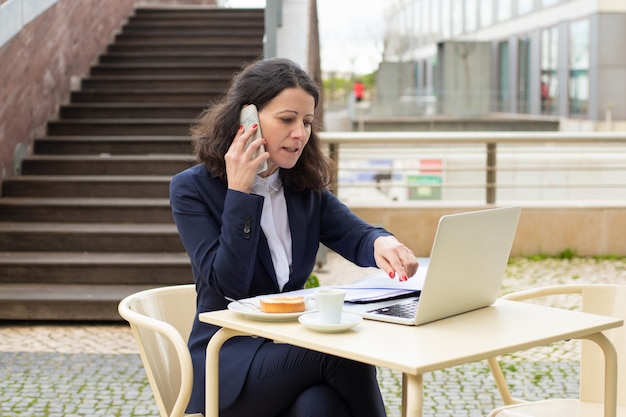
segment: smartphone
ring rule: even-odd
[[[250,130],[252,125],[257,124],[257,128],[255,134],[246,142],[245,149],[249,146],[251,142],[257,139],[262,137],[261,127],[260,124],[257,109],[254,104],[250,104],[243,107],[240,116],[240,123],[244,128],[244,132]],[[267,161],[264,161],[258,169],[256,174],[266,171],[268,167],[267,165]],[[266,150],[262,144],[254,155],[254,159]]]

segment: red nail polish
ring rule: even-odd
[[[394,277],[394,272],[392,271],[390,272],[389,273],[389,277],[392,278]]]
[[[239,130],[243,129],[243,127],[241,124],[239,127]]]
[[[403,281],[407,281],[408,279],[407,275],[403,275],[402,279]]]
[[[253,129],[257,127],[258,126],[256,123],[252,125],[251,128]]]

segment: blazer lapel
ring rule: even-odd
[[[293,273],[293,270],[300,265],[303,265],[305,248],[305,244],[308,228],[304,207],[302,207],[302,200],[289,190],[285,188],[285,197],[290,228],[292,240],[292,263],[290,277]]]
[[[266,237],[262,230],[259,237],[259,246],[257,256],[266,270],[268,275],[272,280],[276,288],[277,293],[279,289],[276,274],[271,256],[268,242]]]

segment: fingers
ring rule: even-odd
[[[397,259],[393,261],[382,257],[381,261],[377,262],[379,267],[387,273],[391,279],[397,277],[399,281],[407,281],[410,277],[401,262]]]
[[[224,157],[229,188],[248,193],[250,192],[257,172],[260,165],[269,158],[269,154],[265,152],[255,157],[255,153],[267,141],[263,138],[259,138],[251,142],[246,149],[246,144],[257,130],[256,126],[246,131],[240,126],[227,152]]]
[[[375,242],[375,258],[378,266],[388,274],[392,278],[398,277],[399,281],[406,281],[416,273],[418,268],[418,263],[416,258],[411,250],[399,242],[392,236],[378,238]]]
[[[258,125],[254,124],[246,131],[243,126],[239,126],[239,127],[231,145],[230,149],[236,151],[241,152],[245,152],[249,151],[246,149],[248,142],[254,135],[258,129]],[[250,142],[250,146],[252,153],[262,145],[265,139],[259,138],[255,140]]]
[[[406,281],[416,273],[417,269],[417,262],[413,256],[413,259],[399,256],[397,257],[392,257],[392,260],[389,261],[390,269],[389,274],[391,278],[397,277],[401,281]]]
[[[260,150],[258,149],[268,142],[263,137],[253,140],[251,139],[258,128],[257,125],[253,125],[248,131],[244,131],[244,127],[240,126],[232,143],[231,144],[227,153],[231,161],[239,161],[240,164],[246,164],[251,161],[255,161],[257,166],[265,160],[269,158],[269,155],[259,154],[263,155],[257,162],[255,159],[255,153]]]

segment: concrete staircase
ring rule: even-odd
[[[84,80],[80,90],[72,93],[71,102],[60,109],[59,119],[49,122],[46,136],[34,140],[33,153],[23,160],[20,176],[3,180],[0,202],[0,320],[120,320],[116,306],[124,296],[145,288],[193,282],[190,265],[172,219],[168,200],[168,187],[171,176],[195,163],[187,131],[194,119],[210,101],[224,93],[233,74],[244,64],[261,56],[264,27],[263,10],[227,9],[168,9],[138,9]]]

